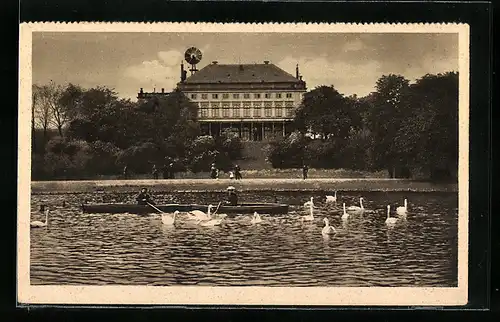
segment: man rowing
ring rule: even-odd
[[[230,186],[227,188],[228,194],[228,201],[227,199],[226,203],[232,206],[234,206],[238,205],[238,197],[236,193],[236,189],[232,186]]]
[[[149,194],[147,190],[147,188],[142,188],[139,194],[136,198],[138,205],[143,205],[154,204],[154,202]]]

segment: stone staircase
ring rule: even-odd
[[[242,170],[251,170],[268,169],[272,169],[272,166],[266,162],[266,154],[264,150],[268,142],[262,142],[248,141],[243,143],[243,159],[238,161],[239,165]]]

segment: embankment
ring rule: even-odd
[[[458,184],[435,184],[427,182],[397,179],[383,179],[363,178],[359,179],[317,178],[304,180],[300,179],[246,179],[237,181],[226,179],[185,179],[163,180],[111,180],[89,181],[32,181],[31,186],[31,194],[83,193],[100,191],[107,192],[137,192],[142,186],[155,191],[174,192],[224,191],[230,184],[240,191],[310,191],[314,190],[331,191],[335,190],[350,191],[404,191],[427,192],[458,192]]]

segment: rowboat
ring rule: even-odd
[[[288,211],[288,204],[268,203],[242,203],[235,206],[221,204],[218,210],[218,213],[232,214],[249,214],[255,212],[263,214],[286,214]],[[141,214],[155,213],[159,212],[149,205],[128,204],[110,203],[104,204],[82,204],[83,213],[126,213]],[[166,213],[172,213],[177,210],[181,212],[190,212],[188,211],[198,210],[206,212],[208,208],[208,205],[189,204],[165,204],[161,205],[154,205],[154,207]],[[211,211],[215,211],[217,205],[216,203]]]

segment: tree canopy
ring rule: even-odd
[[[303,136],[309,132],[317,139],[293,141],[286,139],[271,142],[268,151],[268,158],[274,167],[298,167],[303,163],[322,168],[345,168],[367,170],[387,169],[391,177],[406,177],[418,174],[428,178],[437,179],[442,173],[446,177],[456,177],[458,164],[458,72],[449,72],[444,74],[424,75],[413,83],[401,75],[390,74],[381,76],[375,84],[375,91],[364,97],[350,96],[346,97],[330,86],[320,86],[306,94],[296,114],[294,121],[295,127]]]
[[[126,164],[130,171],[138,173],[148,173],[155,163],[159,168],[166,163],[175,162],[179,169],[189,168],[195,171],[204,170],[211,163],[220,159],[221,165],[227,167],[233,159],[239,157],[242,147],[234,138],[228,143],[225,139],[215,140],[212,154],[199,163],[200,156],[192,153],[193,143],[201,133],[197,121],[197,108],[183,93],[177,90],[164,97],[157,97],[151,100],[134,102],[124,99],[120,99],[114,90],[100,86],[87,89],[71,84],[66,86],[34,88],[34,93],[51,97],[51,104],[57,104],[59,109],[64,115],[64,122],[56,123],[62,126],[58,127],[59,136],[50,140],[42,151],[46,163],[45,174],[49,176],[61,176],[63,172],[56,170],[60,167],[73,170],[66,170],[63,175],[119,173]],[[54,115],[47,113],[47,118],[38,117],[39,123],[48,119],[55,120]],[[37,95],[39,114],[44,106]],[[54,150],[53,145],[63,147],[59,150]],[[35,173],[44,173],[42,166]],[[42,156],[37,156],[36,160],[41,160]],[[67,151],[80,151],[71,154]],[[49,112],[52,105],[47,104]],[[46,93],[51,92],[52,97]],[[206,153],[204,149],[200,154]],[[52,162],[51,166],[46,162]]]

